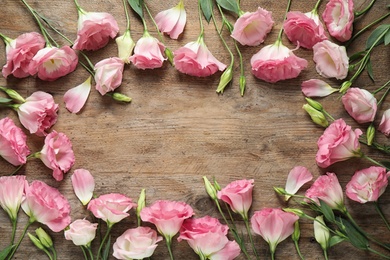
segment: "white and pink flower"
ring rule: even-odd
[[[330,35],[337,39],[339,41],[344,42],[350,39],[352,35],[353,30],[354,12],[353,8],[354,8],[354,0],[329,0],[322,15],[322,17]]]
[[[186,13],[183,0],[179,0],[181,1],[174,7],[160,12],[155,16],[155,21],[160,31],[169,35],[171,39],[178,39],[179,36],[183,31],[186,24]]]

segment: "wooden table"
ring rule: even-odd
[[[238,89],[239,67],[237,61],[234,67],[235,76],[231,85],[220,96],[215,92],[221,73],[205,78],[197,78],[182,74],[166,62],[162,68],[153,70],[140,70],[131,65],[125,67],[123,83],[119,91],[134,98],[131,104],[121,104],[92,90],[85,108],[78,114],[72,114],[67,111],[63,102],[63,94],[69,89],[80,84],[89,76],[81,66],[72,74],[52,82],[45,82],[31,77],[20,80],[10,76],[8,80],[0,77],[0,84],[16,90],[25,98],[37,90],[49,92],[60,106],[59,119],[53,129],[66,133],[72,141],[76,159],[75,165],[60,183],[51,178],[51,172],[39,159],[31,160],[18,172],[27,176],[28,181],[41,180],[59,189],[68,199],[72,208],[72,221],[89,215],[73,193],[70,176],[75,169],[82,168],[87,169],[94,175],[96,183],[95,195],[118,192],[137,200],[141,189],[146,187],[147,205],[159,199],[185,201],[193,207],[197,217],[208,215],[220,218],[215,206],[206,193],[203,185],[202,176],[215,177],[222,187],[235,179],[255,179],[254,199],[250,214],[264,207],[287,207],[273,190],[274,186],[284,187],[288,172],[296,165],[306,166],[316,177],[328,171],[336,172],[343,188],[350,179],[355,170],[371,166],[366,161],[355,159],[336,164],[326,169],[321,169],[315,164],[316,142],[324,130],[314,125],[301,106],[305,103],[300,87],[301,81],[320,77],[315,71],[311,50],[297,49],[295,54],[308,60],[309,65],[298,78],[270,84],[257,79],[250,73],[250,58],[265,45],[273,43],[281,27],[287,1],[265,1],[243,0],[240,7],[245,11],[255,11],[259,5],[271,11],[275,22],[274,27],[263,45],[256,47],[241,47],[245,65],[247,84],[245,95],[241,97]],[[76,39],[77,13],[73,0],[30,1],[30,4],[48,18],[70,39]],[[1,9],[0,32],[15,39],[21,33],[39,30],[32,17],[20,1],[2,0]],[[363,228],[385,241],[390,241],[389,233],[371,203],[361,205],[346,199],[349,210]],[[389,80],[390,61],[388,47],[381,45],[374,50],[372,61],[376,81],[372,82],[364,72],[354,85],[373,91]],[[190,41],[195,41],[199,33],[199,25],[196,1],[185,1],[188,19],[184,34],[177,41],[164,37],[165,45],[174,50]],[[123,33],[126,23],[122,1],[80,0],[81,6],[88,11],[109,12],[115,16]],[[312,221],[301,219],[301,250],[306,259],[323,259],[321,247],[313,240]],[[49,232],[54,240],[59,259],[83,259],[81,250],[65,239],[62,231],[58,233]],[[217,58],[226,64],[230,62],[228,53],[220,41],[213,25],[205,24],[205,42]],[[374,259],[375,255],[362,252],[345,242],[329,250],[329,259]],[[320,100],[326,109],[336,118],[343,117],[351,126],[358,126],[344,110],[337,94]],[[355,26],[356,31],[387,12],[388,1],[379,0],[369,13],[356,21]],[[29,239],[25,238],[14,259],[41,259],[46,257],[43,252],[34,247]],[[299,259],[290,238],[277,247],[276,259]],[[186,242],[178,243],[174,238],[173,249],[175,259],[198,259]],[[116,44],[113,40],[105,48],[87,54],[94,64],[104,58],[117,55]],[[11,228],[7,215],[0,210],[0,249],[8,244]],[[135,213],[131,210],[131,216],[115,226],[112,231],[113,241],[127,229],[136,226]],[[177,0],[148,0],[148,5],[152,14],[176,5]],[[142,23],[131,12],[131,27],[133,40],[142,37]],[[307,12],[313,8],[316,0],[304,1],[292,1],[291,9]],[[259,236],[255,236],[255,242],[262,259],[269,259],[268,245]],[[28,134],[28,145],[33,152],[41,150],[43,138]],[[387,190],[380,200],[385,215],[390,217],[390,194]],[[151,259],[169,259],[165,245],[161,242]],[[369,31],[347,49],[349,54],[362,49]],[[0,162],[1,175],[7,175],[15,169],[2,158]],[[365,146],[363,150],[378,160],[389,157]],[[1,108],[0,118],[8,116],[18,122],[16,113],[10,109]],[[18,238],[27,219],[25,213],[19,212]],[[5,64],[5,47],[0,51],[0,64]],[[356,8],[364,6],[370,1],[356,0]],[[389,141],[382,135],[378,133],[378,141],[384,143]],[[147,19],[151,33],[157,37],[149,18]],[[294,48],[284,35],[283,43],[290,48]],[[390,107],[387,101],[381,106],[381,112]],[[329,80],[335,87],[343,81]],[[29,230],[33,232],[40,224],[35,223]],[[325,7],[325,0],[320,7],[320,14]],[[226,31],[224,36],[233,47]],[[236,18],[232,15],[227,15],[232,22]],[[60,37],[55,36],[58,41],[65,44]],[[301,193],[310,186],[305,185]],[[298,206],[293,202],[288,206]],[[237,223],[242,224],[238,216]]]

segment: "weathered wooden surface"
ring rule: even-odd
[[[26,79],[0,78],[0,84],[15,89],[25,97],[38,90],[49,91],[60,105],[59,120],[53,129],[66,133],[71,138],[76,156],[76,164],[62,182],[56,182],[51,176],[51,171],[38,160],[31,160],[18,173],[25,174],[30,182],[37,179],[56,187],[69,199],[72,209],[72,220],[89,216],[72,191],[70,176],[74,169],[87,168],[96,178],[96,195],[118,191],[136,200],[142,188],[146,188],[148,205],[158,199],[180,200],[189,203],[194,209],[198,218],[207,214],[216,217],[220,217],[204,190],[202,176],[215,177],[222,187],[234,180],[245,178],[255,178],[254,200],[250,215],[263,207],[281,207],[285,206],[273,191],[272,186],[284,186],[287,174],[296,165],[306,166],[316,177],[327,171],[336,172],[344,188],[355,170],[370,166],[366,162],[356,159],[337,164],[325,170],[317,168],[314,158],[317,148],[315,143],[324,130],[313,124],[303,110],[304,99],[300,89],[301,81],[319,77],[315,71],[311,51],[300,49],[294,53],[309,60],[309,66],[298,78],[274,84],[268,84],[253,77],[250,72],[250,58],[263,46],[274,42],[281,26],[287,1],[265,1],[243,0],[240,7],[245,11],[254,11],[260,6],[272,12],[276,24],[263,45],[256,47],[242,47],[247,79],[247,89],[244,97],[240,96],[238,88],[239,66],[236,62],[234,83],[221,95],[214,93],[221,73],[207,78],[197,78],[181,74],[167,63],[161,69],[141,71],[131,65],[125,67],[123,84],[118,90],[132,97],[133,103],[126,105],[117,103],[93,90],[85,107],[78,115],[70,114],[65,108],[62,98],[65,91],[83,82],[89,74],[81,67],[71,74],[54,82],[45,82],[31,77]],[[76,38],[77,14],[73,0],[30,1],[30,4],[44,15],[51,19],[60,30],[72,40]],[[1,0],[0,32],[13,39],[23,32],[38,31],[37,25],[20,1]],[[375,211],[373,204],[362,205],[346,200],[351,213],[364,228],[385,241],[390,239],[389,233]],[[388,47],[380,46],[374,52],[372,59],[376,82],[372,83],[364,72],[355,85],[373,90],[384,84],[388,79],[390,63]],[[194,1],[185,1],[188,21],[184,34],[176,41],[165,38],[165,44],[173,50],[197,38],[199,31],[197,5]],[[122,2],[118,0],[80,0],[80,4],[86,11],[107,11],[115,16],[123,33],[126,24]],[[301,219],[302,237],[300,243],[302,252],[306,259],[323,259],[321,248],[313,239],[312,222]],[[329,259],[374,259],[373,254],[365,254],[345,242],[329,250]],[[82,259],[81,250],[65,239],[61,232],[52,234],[60,259]],[[213,25],[206,25],[205,40],[209,48],[218,59],[228,65],[229,57],[218,37]],[[335,118],[344,117],[349,124],[356,125],[342,107],[338,94],[320,100]],[[45,257],[26,237],[14,259],[41,259]],[[372,10],[356,22],[355,28],[359,29],[373,19],[385,14],[388,1],[377,1]],[[174,240],[173,251],[176,259],[198,259],[187,243]],[[292,241],[288,239],[277,247],[276,259],[298,259]],[[5,213],[0,211],[0,248],[5,247],[9,240],[11,226]],[[105,57],[116,56],[116,42],[112,41],[104,49],[88,54],[94,64]],[[176,0],[161,1],[149,0],[148,4],[153,15],[176,4]],[[116,225],[112,233],[114,239],[128,228],[135,226],[135,215],[131,210],[131,217]],[[135,41],[142,36],[142,23],[131,13],[132,36]],[[291,10],[311,11],[316,1],[292,1]],[[269,259],[268,245],[257,235],[254,239],[262,259]],[[28,135],[28,145],[33,152],[41,149],[44,139]],[[168,259],[165,244],[161,242],[151,259]],[[381,200],[385,215],[390,216],[390,192],[386,191]],[[349,50],[349,54],[361,49],[369,33],[365,33]],[[14,167],[0,159],[1,175],[5,175],[13,171]],[[0,117],[9,116],[17,121],[16,113],[8,109],[0,109]],[[20,211],[18,237],[27,218],[24,213]],[[385,155],[369,150],[365,146],[364,150],[377,159],[384,159]],[[1,66],[5,63],[5,52],[2,44],[0,55]],[[368,1],[356,1],[357,8],[365,5]],[[385,102],[381,109],[390,108],[389,103]],[[155,35],[152,25],[148,19],[150,31]],[[284,36],[284,44],[293,47]],[[379,137],[381,142],[388,143],[387,138]],[[325,0],[320,7],[320,14],[325,6]],[[30,231],[41,225],[35,223]],[[331,81],[337,86],[341,81]],[[233,22],[235,16],[228,16]]]

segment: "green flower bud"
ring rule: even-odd
[[[29,233],[27,233],[27,234],[32,242],[38,249],[45,250],[45,248],[37,237],[34,236]]]
[[[132,98],[129,97],[123,94],[117,92],[113,92],[115,93],[112,93],[112,98],[117,101],[129,103],[132,101]]]
[[[223,93],[223,91],[229,82],[231,82],[231,81],[233,77],[233,68],[232,63],[223,73],[221,76],[219,84],[216,91],[218,93]]]
[[[298,216],[301,217],[305,217],[306,215],[303,211],[299,209],[289,208],[283,208],[283,211],[293,213]]]
[[[345,81],[341,86],[339,92],[343,94],[349,89],[352,84],[353,83],[349,81]]]
[[[146,205],[146,194],[145,189],[142,189],[137,203],[137,208],[136,210],[138,217],[141,211]]]
[[[323,111],[323,107],[321,103],[310,98],[306,98],[308,97],[305,98],[309,105],[315,109],[319,111]]]
[[[303,105],[303,109],[309,114],[311,118],[314,123],[326,128],[329,124],[325,116],[322,112],[317,110],[308,104],[304,104],[306,105]]]
[[[245,91],[246,85],[246,77],[243,75],[241,75],[239,80],[239,84],[240,92],[241,96],[243,96]]]
[[[367,129],[367,134],[366,132],[367,138],[367,145],[370,146],[371,146],[374,140],[376,131],[375,128],[375,127],[372,123]]]
[[[210,197],[214,200],[217,200],[217,192],[215,188],[210,182],[205,175],[204,177],[203,175],[203,179],[205,184],[206,191]]]
[[[299,240],[300,236],[300,228],[299,221],[296,221],[294,224],[294,231],[292,235],[292,240],[297,242]]]
[[[17,101],[24,103],[25,101],[25,99],[17,92],[15,90],[3,87],[0,86],[0,90],[4,91],[8,96]]]
[[[275,191],[276,192],[280,195],[287,195],[285,189],[281,187],[273,187],[273,188]]]
[[[221,189],[221,187],[218,182],[214,179],[214,186],[217,191],[220,191]]]
[[[53,242],[50,236],[41,228],[37,228],[35,231],[36,234],[41,243],[44,247],[49,248],[53,247]]]
[[[173,57],[174,57],[173,53],[169,48],[165,48],[164,52],[167,57],[169,62],[170,62],[173,67],[174,65]]]

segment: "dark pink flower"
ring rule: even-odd
[[[350,39],[352,35],[353,28],[354,14],[353,8],[354,8],[354,0],[329,0],[322,15],[322,17],[329,32],[331,36],[342,42],[344,42]]]

